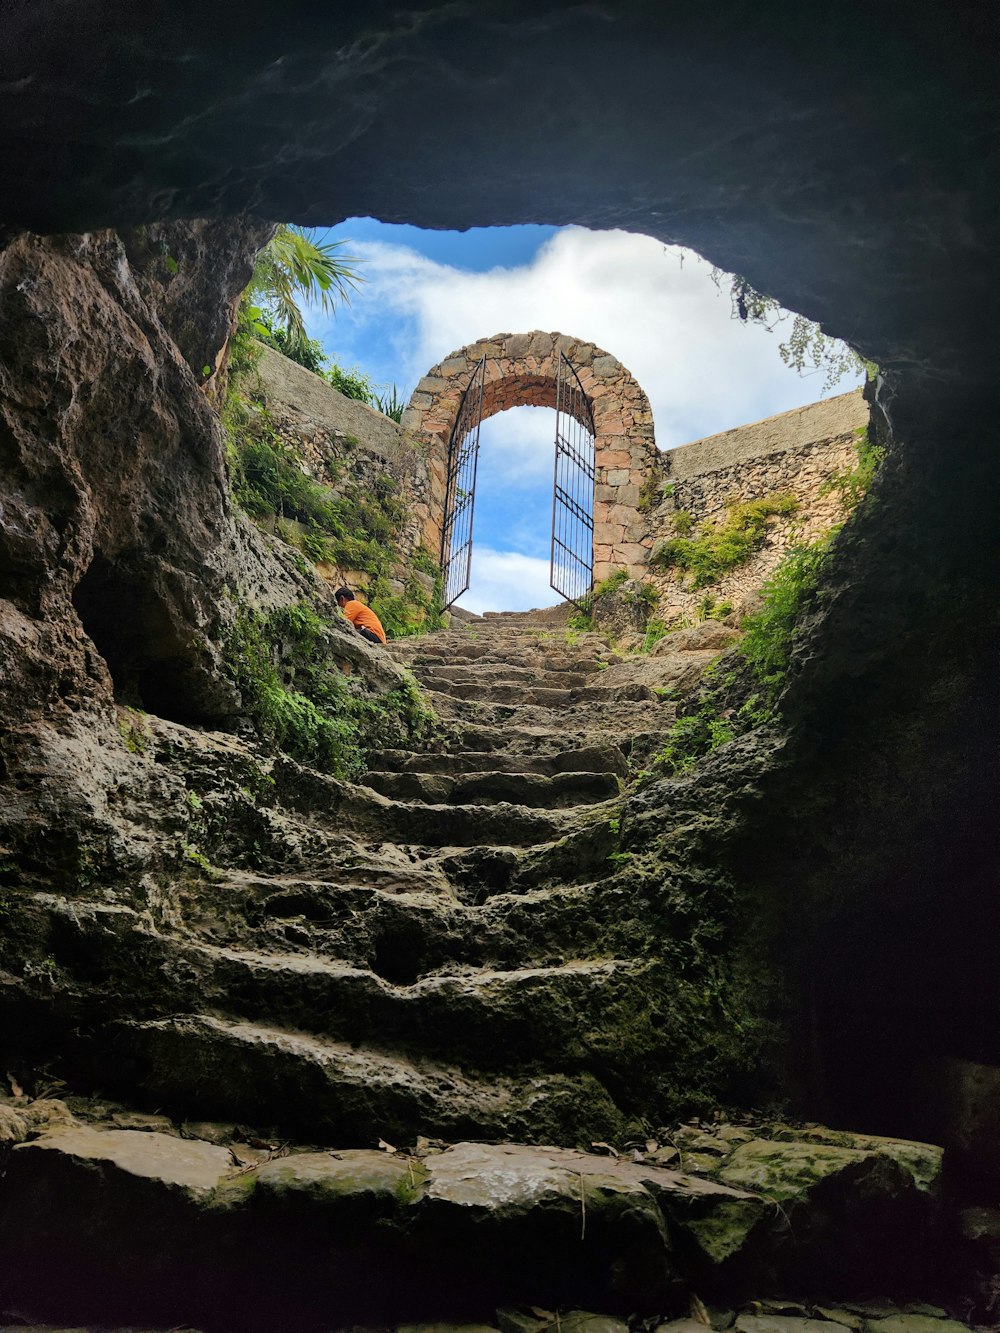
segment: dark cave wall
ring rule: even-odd
[[[746,902],[746,937],[787,971],[804,1107],[857,1122],[922,1133],[935,1114],[917,1095],[923,1064],[950,1055],[997,1063],[996,898],[989,883],[995,785],[989,596],[995,580],[997,237],[991,131],[996,124],[995,15],[989,5],[845,4],[820,14],[793,6],[545,5],[365,6],[321,20],[253,5],[191,25],[86,3],[68,9],[52,0],[13,12],[0,73],[1,218],[8,236],[25,227],[51,232],[245,212],[316,222],[365,213],[434,227],[537,220],[624,227],[690,245],[848,339],[883,368],[878,397],[891,433],[890,456],[870,502],[844,533],[820,611],[802,639],[785,703],[792,733],[762,772],[742,773],[740,751],[718,756],[742,811],[717,830],[715,850]],[[11,243],[0,263],[0,355],[5,417],[0,442],[9,488],[2,566],[8,679],[27,714],[65,714],[77,695],[108,697],[108,683],[69,606],[85,609],[92,554],[141,576],[167,617],[144,633],[191,663],[194,698],[213,681],[190,653],[191,631],[209,616],[228,528],[217,433],[196,383],[203,363],[215,366],[235,291],[265,224],[217,222],[218,230]]]
[[[214,365],[227,340],[235,301],[268,230],[265,224],[176,223],[141,238],[106,232],[44,240],[24,235],[0,251],[0,447],[5,481],[4,524],[0,545],[8,654],[7,710],[16,704],[20,722],[50,711],[54,697],[70,708],[79,695],[108,694],[107,682],[80,632],[80,618],[108,657],[123,701],[151,707],[167,692],[197,717],[232,711],[210,662],[204,632],[215,620],[235,531],[226,488],[221,428],[200,384],[203,364]],[[156,677],[158,662],[171,664],[146,698],[142,679]],[[164,261],[173,251],[179,256],[176,286]],[[189,253],[201,249],[201,262],[183,267]]]

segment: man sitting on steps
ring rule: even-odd
[[[377,645],[385,645],[386,636],[381,623],[373,611],[355,598],[351,590],[344,585],[336,591],[335,596],[338,605],[347,619],[351,621],[358,633],[366,640]]]

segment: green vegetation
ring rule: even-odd
[[[319,242],[307,229],[283,223],[258,255],[251,280],[242,298],[242,304],[254,312],[260,335],[273,337],[278,329],[286,348],[305,349],[309,343],[299,300],[303,297],[317,301],[324,313],[333,313],[337,301],[349,302],[350,292],[357,289],[361,279],[356,271],[357,258],[343,252],[346,241]]]
[[[308,230],[287,224],[279,227],[273,240],[259,253],[251,280],[241,299],[236,337],[244,347],[231,349],[231,370],[237,377],[254,359],[254,343],[261,342],[327,380],[338,391],[399,421],[406,404],[395,386],[377,386],[358,367],[346,370],[328,357],[320,341],[308,338],[300,303],[303,298],[318,302],[323,312],[332,313],[338,301],[348,302],[352,291],[364,280],[355,267],[360,260],[341,251],[347,241],[319,242]]]
[[[231,424],[228,433],[231,488],[236,501],[254,520],[278,531],[284,540],[299,548],[312,562],[329,564],[368,575],[367,599],[391,638],[441,627],[439,569],[427,551],[420,553],[419,568],[436,580],[434,591],[429,593],[412,573],[401,591],[393,591],[390,581],[396,562],[396,549],[408,515],[393,477],[383,472],[364,490],[352,481],[344,483],[339,493],[321,485],[303,471],[293,449],[281,438],[265,408],[245,403],[241,422]]]
[[[647,514],[657,507],[664,496],[663,479],[662,474],[658,468],[654,468],[647,475],[642,485],[636,507],[639,513]]]
[[[745,278],[713,268],[710,276],[718,287],[725,278],[729,280],[733,317],[743,322],[758,323],[772,331],[791,317],[792,322],[788,338],[778,348],[782,361],[800,374],[824,373],[823,392],[835,387],[846,373],[865,374],[872,378],[877,371],[877,366],[864,360],[850,347],[824,333],[819,325],[801,315],[784,311],[777,299],[757,291]]]
[[[257,263],[254,278],[241,303],[236,330],[230,344],[230,377],[222,417],[227,437],[231,488],[235,500],[257,523],[277,533],[313,563],[334,565],[344,572],[362,576],[361,589],[390,638],[441,627],[439,567],[427,551],[413,567],[436,581],[430,590],[411,572],[401,588],[396,580],[399,544],[408,515],[394,478],[384,471],[362,486],[349,478],[341,481],[346,464],[327,459],[327,470],[337,489],[319,483],[305,471],[294,448],[282,439],[266,407],[246,389],[264,342],[325,377],[343,394],[390,412],[403,410],[396,391],[382,397],[365,374],[330,364],[319,342],[306,338],[296,298],[310,296],[329,306],[359,280],[335,246],[316,245],[306,233],[283,227]],[[322,729],[308,713],[288,721],[297,735],[315,732],[311,745],[319,747]],[[348,435],[344,447],[359,443]]]
[[[125,748],[129,753],[137,755],[145,753],[150,743],[151,738],[147,730],[144,719],[145,715],[141,711],[130,708],[123,708],[118,711],[117,727]]]
[[[632,581],[626,569],[620,568],[594,587],[584,600],[582,606],[568,620],[569,629],[584,632],[594,629],[594,613],[598,603],[604,598],[617,591]],[[633,603],[642,602],[651,608],[656,605],[660,595],[652,584],[643,582],[635,589],[627,588],[621,594],[625,601]]]
[[[815,600],[821,572],[838,528],[813,543],[793,548],[763,587],[764,604],[760,612],[744,621],[744,636],[739,649],[741,655],[750,665],[770,704],[775,701],[784,684],[796,627]]]
[[[654,617],[647,622],[644,639],[640,649],[640,653],[649,653],[658,642],[670,632],[670,628],[663,620]]]
[[[330,655],[335,646],[330,623],[307,604],[301,603],[265,614],[239,607],[225,644],[227,666],[242,695],[244,709],[263,740],[302,762],[339,777],[349,778],[363,771],[366,745],[382,747],[425,732],[435,719],[424,703],[416,682],[409,677],[403,687],[383,695],[367,697],[353,693]]]
[[[724,600],[719,603],[711,593],[705,593],[695,607],[696,623],[700,623],[706,620],[723,621],[733,610],[732,601]]]
[[[793,493],[783,492],[744,502],[733,501],[728,504],[725,517],[704,523],[696,535],[680,535],[659,545],[650,562],[661,569],[679,568],[690,576],[688,587],[698,589],[712,583],[728,571],[748,561],[762,543],[772,518],[793,514],[799,506]],[[675,528],[681,533],[690,532],[692,527],[690,515],[681,510],[675,517]]]
[[[719,746],[777,717],[777,703],[786,681],[796,629],[817,599],[821,576],[836,530],[814,543],[793,548],[764,585],[762,611],[744,621],[744,637],[736,651],[705,671],[698,696],[668,731],[664,748],[654,762],[653,777],[687,772],[696,761]]]
[[[820,494],[827,494],[833,491],[839,492],[841,506],[845,514],[850,513],[860,502],[868,492],[877,470],[884,457],[885,450],[870,440],[867,428],[858,429],[855,447],[857,462],[855,466],[834,474],[820,487]]]

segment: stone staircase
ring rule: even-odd
[[[638,1110],[650,1087],[649,1046],[622,1041],[622,1021],[649,1011],[662,969],[655,946],[627,919],[617,874],[619,797],[635,738],[656,739],[674,715],[648,684],[612,680],[617,659],[607,639],[503,615],[390,645],[425,688],[440,722],[426,749],[375,752],[361,784],[340,783],[281,757],[268,765],[266,798],[248,798],[262,786],[259,761],[243,743],[152,720],[157,764],[183,778],[186,800],[197,800],[212,869],[139,905],[38,894],[31,910],[60,977],[59,1016],[81,1080],[189,1117],[242,1122],[329,1143],[366,1146],[383,1137],[411,1143],[417,1134],[575,1144],[614,1136]],[[25,1021],[51,1022],[52,994],[25,996]]]
[[[207,866],[123,893],[88,883],[69,893],[36,890],[10,927],[27,960],[22,977],[1,973],[11,1030],[66,1059],[57,1071],[14,1065],[8,1098],[0,1081],[0,1319],[256,1333],[471,1320],[512,1333],[628,1331],[635,1324],[548,1309],[643,1313],[642,1325],[685,1333],[706,1324],[661,1316],[749,1309],[735,1333],[962,1333],[940,1307],[884,1301],[939,1299],[929,1274],[944,1251],[955,1275],[974,1262],[939,1215],[940,1148],[779,1124],[671,1123],[725,1039],[725,1017],[714,1026],[703,972],[691,969],[699,866],[685,897],[675,862],[688,856],[699,822],[625,809],[619,795],[635,745],[655,744],[674,716],[656,688],[692,666],[616,659],[606,640],[501,616],[391,646],[429,691],[440,723],[425,748],[377,752],[363,784],[343,783],[235,740],[150,719],[151,747],[142,757],[170,838],[183,836],[168,812],[196,809]],[[835,1310],[839,1301],[876,1296],[882,1303]],[[61,1100],[51,1100],[49,1078],[62,1075]]]

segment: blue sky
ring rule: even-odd
[[[353,218],[318,235],[345,242],[344,251],[357,256],[365,283],[332,318],[314,310],[306,315],[309,331],[343,367],[360,367],[379,384],[395,384],[406,398],[422,375],[456,348],[499,332],[558,331],[596,343],[628,366],[651,399],[658,447],[665,449],[817,400],[822,377],[802,377],[784,366],[777,351],[783,334],[733,320],[726,284],[721,292],[710,279],[710,266],[694,253],[635,234],[537,226],[474,229],[464,232],[432,231]],[[558,600],[548,587],[554,412],[520,407],[483,422],[476,499],[472,587],[459,603],[473,611],[549,605]],[[855,382],[845,379],[834,392],[847,391]]]

